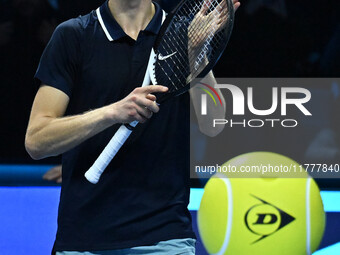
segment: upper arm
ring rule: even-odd
[[[71,19],[59,25],[54,32],[41,57],[35,76],[35,80],[40,84],[47,84],[62,91],[66,94],[70,96],[75,85],[79,74],[80,62],[80,39],[82,30],[77,19]]]
[[[77,18],[61,23],[56,29],[53,34],[42,55],[35,77],[42,85],[39,89],[35,98],[32,109],[28,129],[28,134],[32,131],[42,128],[51,119],[63,116],[66,110],[76,79],[79,63],[79,39],[82,29]]]
[[[56,118],[61,117],[65,114],[69,101],[69,97],[65,93],[60,90],[53,87],[46,85],[42,85],[37,92],[32,108],[28,128],[28,133],[33,130],[37,128],[41,127],[49,121]]]

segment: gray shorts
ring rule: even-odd
[[[196,240],[191,238],[186,238],[184,239],[174,239],[166,241],[162,241],[154,245],[148,246],[140,246],[131,248],[115,250],[95,251],[84,251],[86,252],[69,251],[57,252],[56,255],[144,255],[148,254],[155,255],[195,255],[195,248]]]

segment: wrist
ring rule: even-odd
[[[103,113],[102,115],[104,119],[103,120],[104,122],[110,124],[108,125],[113,125],[118,123],[118,112],[115,106],[115,102],[114,104],[109,105],[102,108]]]

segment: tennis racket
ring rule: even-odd
[[[226,47],[232,31],[234,18],[234,9],[232,0],[184,0],[169,14],[168,14],[162,25],[150,55],[147,70],[143,82],[143,86],[160,84],[169,88],[168,92],[157,97],[159,104],[175,96],[177,96],[189,90],[191,86],[196,84],[198,80],[206,76],[213,68],[221,56]],[[86,179],[95,185],[99,180],[102,173],[128,138],[138,123],[139,122],[135,121],[131,123],[122,125],[113,137],[92,166],[85,174]]]

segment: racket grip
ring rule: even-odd
[[[111,161],[113,159],[132,132],[132,130],[128,129],[125,125],[121,125],[121,126],[104,149],[100,155],[84,176],[90,183],[95,184],[98,182],[102,174]],[[139,122],[135,121],[129,124],[129,125],[133,127],[135,127],[138,123]]]

